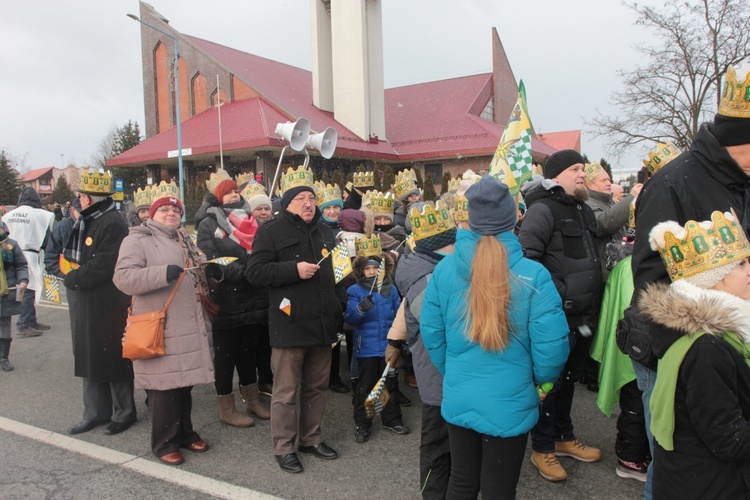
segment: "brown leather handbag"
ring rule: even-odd
[[[134,360],[143,360],[161,356],[165,354],[164,341],[164,333],[166,318],[166,313],[185,275],[183,271],[168,298],[163,309],[159,311],[154,311],[137,315],[132,315],[132,300],[128,312],[128,317],[122,343],[122,356],[127,359]]]

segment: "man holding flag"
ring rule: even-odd
[[[252,285],[269,288],[269,334],[272,351],[272,366],[275,376],[271,405],[271,431],[275,457],[281,469],[291,473],[303,472],[303,467],[295,452],[295,441],[299,440],[298,451],[328,460],[338,458],[337,452],[323,443],[321,425],[326,405],[331,358],[331,345],[336,342],[346,298],[344,287],[337,284],[330,258],[335,246],[331,229],[320,221],[321,214],[316,205],[312,172],[303,167],[294,170],[289,168],[281,179],[283,211],[259,227],[256,233],[246,275]],[[297,407],[297,394],[301,403]]]

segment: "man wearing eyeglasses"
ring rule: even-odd
[[[297,172],[282,178],[282,211],[269,221],[259,226],[253,244],[253,252],[248,265],[247,278],[251,285],[269,287],[269,332],[274,380],[271,408],[271,429],[275,457],[282,470],[292,473],[303,472],[303,467],[295,452],[295,440],[299,445],[297,450],[328,461],[337,458],[339,454],[322,442],[321,424],[327,400],[332,344],[336,341],[346,296],[344,289],[336,285],[332,266],[329,260],[321,261],[335,246],[331,229],[319,221],[321,214],[316,205],[311,172],[301,167]],[[296,401],[299,390],[299,409]]]

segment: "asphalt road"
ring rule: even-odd
[[[340,459],[326,462],[301,453],[305,473],[293,475],[280,471],[272,455],[269,421],[257,421],[253,428],[239,429],[220,424],[213,386],[194,387],[193,425],[211,447],[204,455],[186,452],[186,462],[177,468],[163,465],[150,452],[150,422],[144,402],[145,392],[137,390],[138,421],[129,431],[113,436],[104,435],[101,427],[83,435],[68,436],[66,430],[82,418],[81,381],[73,376],[73,362],[67,310],[42,305],[38,309],[38,320],[53,327],[41,337],[14,339],[10,358],[16,370],[0,373],[0,499],[132,498],[204,498],[214,496],[228,498],[341,499],[360,498],[417,499],[420,410],[418,391],[402,384],[403,391],[415,404],[403,409],[405,423],[413,429],[408,436],[398,436],[383,430],[377,421],[371,438],[366,444],[355,443],[350,394],[330,393],[324,425],[324,441],[339,452]],[[595,405],[595,394],[578,385],[573,411],[578,437],[586,443],[601,447],[605,453],[600,463],[586,464],[562,457],[561,462],[570,475],[567,481],[555,484],[542,480],[526,455],[518,489],[519,499],[634,499],[642,497],[642,483],[615,477],[615,419],[603,416]]]

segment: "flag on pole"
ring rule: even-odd
[[[519,95],[490,165],[489,174],[499,181],[505,183],[509,188],[511,195],[515,196],[520,190],[521,184],[532,178],[532,161],[531,126],[528,114],[525,87],[522,80],[519,84]]]
[[[214,259],[207,261],[206,260],[206,264],[210,263],[214,263],[220,265],[225,266],[239,259],[236,257],[227,256],[229,257],[218,257]]]
[[[385,257],[385,253],[381,258],[381,260],[376,280],[376,285],[378,292],[380,292],[384,281],[386,276],[385,267],[386,255]]]
[[[376,415],[381,413],[384,407],[388,402],[390,398],[390,394],[386,386],[386,379],[391,368],[388,362],[381,377],[375,385],[366,399],[364,404],[367,417],[371,419]]]
[[[60,288],[59,283],[59,279],[54,276],[50,275],[43,271],[43,279],[44,283],[43,296],[44,300],[61,305]]]
[[[346,276],[352,272],[351,261],[349,254],[348,244],[345,240],[335,247],[331,253],[331,260],[334,272],[335,282],[338,283]]]

